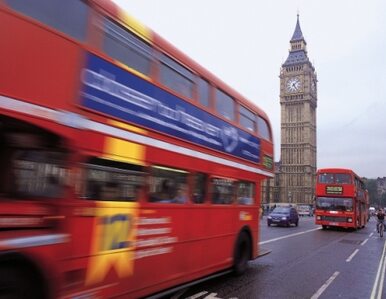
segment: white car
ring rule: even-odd
[[[313,216],[313,214],[312,207],[309,205],[299,205],[298,204],[297,209],[299,216]]]

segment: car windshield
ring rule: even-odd
[[[343,198],[323,197],[318,197],[316,201],[316,208],[320,209],[329,210],[331,210],[352,211],[353,206],[352,199],[350,198]]]
[[[274,209],[272,213],[281,214],[288,214],[290,209],[288,208],[278,207]]]

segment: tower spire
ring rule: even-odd
[[[299,15],[299,11],[297,14],[297,20],[294,32],[290,41],[290,51],[287,59],[283,65],[284,66],[292,65],[297,64],[301,64],[309,62],[307,55],[307,48],[306,46],[307,44],[303,36],[303,34],[300,26]]]
[[[299,12],[297,12],[297,20],[295,30],[291,39],[291,42],[295,41],[304,40],[303,34],[300,26],[299,16]]]

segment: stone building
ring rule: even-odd
[[[316,178],[317,163],[316,159],[317,155],[316,132],[317,84],[317,76],[314,67],[310,61],[307,54],[307,44],[305,40],[301,29],[298,14],[295,30],[290,41],[290,48],[288,57],[281,67],[280,74],[281,135],[281,161],[275,165],[275,178],[267,181],[262,188],[262,202],[312,203]]]

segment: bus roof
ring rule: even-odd
[[[146,26],[142,24],[113,2],[110,0],[92,0],[97,6],[108,14],[117,19],[130,30],[140,36],[158,49],[160,49],[175,58],[186,67],[194,71],[197,75],[201,76],[231,96],[238,99],[246,107],[252,110],[269,122],[269,117],[262,109],[235,90],[226,83],[178,49],[154,31]],[[271,130],[272,135],[272,127]]]

